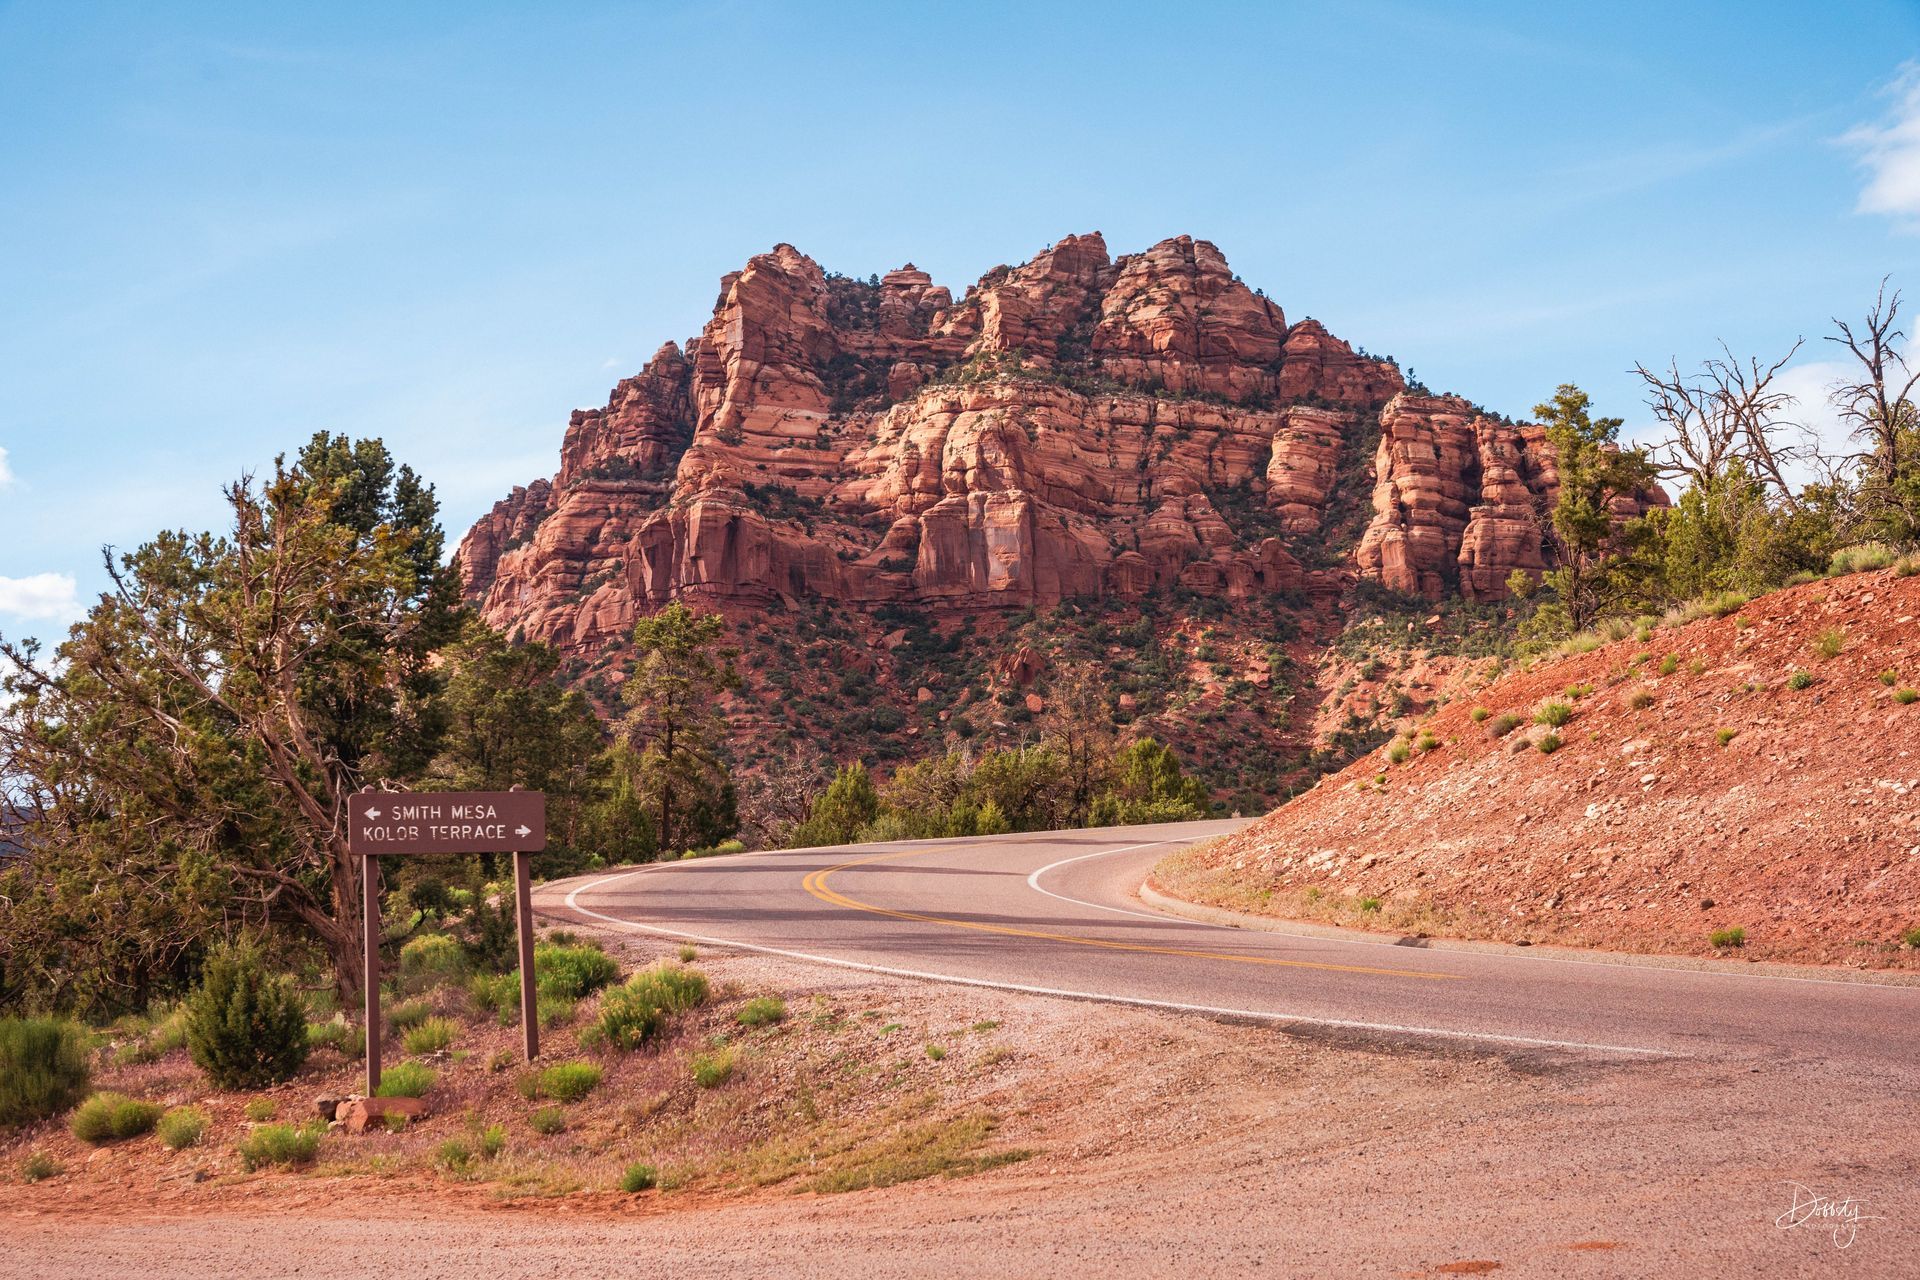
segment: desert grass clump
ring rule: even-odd
[[[690,944],[684,944],[678,948],[676,953],[678,960],[683,964],[692,964],[698,957],[698,952],[696,947]]]
[[[1898,682],[1898,673],[1896,669],[1889,668],[1880,672],[1877,678],[1882,685],[1888,687],[1895,686]]]
[[[1441,744],[1441,740],[1430,731],[1422,731],[1415,745],[1420,752],[1427,753],[1437,749]]]
[[[1377,897],[1368,896],[1360,898],[1356,903],[1356,907],[1360,912],[1370,914],[1378,913],[1382,908],[1382,901]]]
[[[561,1103],[573,1103],[584,1099],[599,1086],[603,1078],[603,1069],[596,1064],[580,1061],[572,1061],[555,1064],[537,1073],[532,1080],[536,1096],[548,1098]]]
[[[1829,627],[1821,630],[1816,636],[1811,646],[1814,653],[1821,661],[1828,661],[1839,655],[1845,647],[1847,636],[1845,629],[1840,627]]]
[[[446,934],[424,934],[408,941],[400,951],[400,971],[403,977],[435,983],[459,978],[465,971],[467,966],[466,954],[458,939]]]
[[[1494,719],[1488,727],[1490,735],[1495,739],[1504,738],[1523,723],[1522,717],[1512,713],[1502,713]]]
[[[654,1165],[643,1163],[634,1163],[626,1167],[619,1182],[620,1190],[625,1193],[636,1194],[654,1188],[658,1182],[658,1173]]]
[[[325,1130],[324,1122],[315,1121],[298,1127],[286,1123],[265,1125],[255,1129],[237,1144],[244,1168],[249,1171],[272,1165],[295,1167],[310,1163],[314,1158]]]
[[[306,1061],[309,1049],[305,1006],[289,978],[269,974],[257,951],[240,946],[218,952],[207,962],[201,986],[187,999],[187,1043],[193,1061],[221,1089],[253,1089],[289,1080]]]
[[[1485,721],[1490,717],[1491,713],[1485,706],[1475,706],[1470,713],[1470,719],[1473,723],[1478,724]]]
[[[22,1181],[29,1184],[34,1184],[57,1176],[65,1170],[60,1162],[45,1152],[36,1151],[30,1154],[22,1164],[20,1176]]]
[[[146,1021],[144,1029],[132,1040],[118,1046],[113,1055],[114,1064],[121,1067],[151,1063],[186,1045],[188,1039],[185,1009],[177,1007]]]
[[[1738,734],[1738,729],[1724,727],[1716,730],[1715,734],[1716,742],[1723,747],[1730,743]]]
[[[925,1048],[926,1056],[931,1060],[936,1062],[944,1060],[947,1055],[947,1050],[941,1045],[930,1043]]]
[[[458,1027],[452,1020],[444,1017],[435,1016],[427,1018],[405,1032],[404,1046],[407,1053],[418,1056],[429,1055],[446,1049],[452,1045],[457,1036]]]
[[[1732,949],[1744,946],[1746,939],[1746,932],[1743,927],[1736,926],[1728,928],[1713,930],[1709,935],[1710,945],[1717,949]]]
[[[1573,719],[1574,708],[1571,702],[1559,700],[1549,700],[1537,709],[1534,718],[1536,724],[1556,728],[1563,727]]]
[[[402,1062],[384,1070],[375,1096],[417,1098],[422,1097],[434,1086],[438,1078],[437,1072],[423,1064],[414,1062]]]
[[[1406,738],[1395,738],[1389,745],[1386,752],[1388,760],[1395,765],[1403,764],[1411,757],[1413,746]]]
[[[1909,705],[1920,699],[1920,691],[1910,687],[1902,687],[1894,691],[1892,698],[1899,705]]]
[[[175,1107],[165,1112],[157,1122],[156,1131],[164,1145],[173,1151],[196,1145],[202,1140],[210,1124],[208,1113],[199,1107],[189,1105]]]
[[[396,1003],[385,1010],[383,1015],[385,1023],[395,1032],[404,1032],[424,1022],[432,1016],[433,1005],[425,999],[411,999]]]
[[[0,1018],[0,1129],[17,1127],[61,1113],[85,1097],[91,1084],[86,1032],[79,1024],[51,1018]]]
[[[1667,654],[1660,662],[1658,671],[1661,676],[1673,675],[1679,668],[1679,659],[1677,655]]]
[[[1578,683],[1569,686],[1564,690],[1567,698],[1577,700],[1591,695],[1595,687],[1590,683]]]
[[[713,1089],[723,1084],[732,1076],[737,1064],[737,1051],[731,1046],[724,1046],[711,1052],[698,1055],[692,1060],[691,1071],[693,1082],[702,1089]]]
[[[1643,689],[1637,689],[1628,697],[1627,704],[1631,710],[1643,710],[1653,705],[1656,699],[1650,691]]]
[[[251,1122],[262,1123],[273,1120],[277,1114],[277,1104],[272,1098],[258,1097],[248,1101],[243,1108],[244,1117]]]
[[[736,1013],[736,1020],[740,1025],[750,1027],[762,1027],[778,1023],[786,1017],[787,1007],[785,1001],[778,997],[763,996],[751,999]]]
[[[337,1017],[325,1022],[310,1022],[307,1027],[309,1050],[330,1049],[349,1059],[361,1058],[365,1051],[365,1029]]]
[[[136,1100],[115,1092],[103,1091],[91,1096],[75,1110],[69,1121],[70,1130],[77,1139],[95,1145],[114,1140],[122,1140],[143,1135],[153,1129],[164,1109],[158,1104]]]
[[[1920,950],[1920,925],[1906,930],[1901,935],[1901,942],[1910,949]]]
[[[1814,682],[1814,676],[1808,671],[1795,671],[1788,678],[1786,682],[1788,688],[1795,691],[1803,690],[1811,686]]]
[[[1550,755],[1560,749],[1563,743],[1559,735],[1549,732],[1538,739],[1535,745],[1538,751],[1544,755]]]
[[[528,1117],[528,1125],[534,1132],[543,1136],[551,1136],[566,1130],[566,1115],[563,1108],[556,1106],[546,1106],[535,1111]]]
[[[535,981],[539,994],[567,1001],[577,1001],[609,985],[618,978],[618,963],[596,946],[586,943],[560,943],[547,940],[535,947]],[[514,978],[517,987],[517,972]]]
[[[1829,563],[1828,576],[1842,576],[1850,574],[1887,568],[1894,565],[1898,557],[1894,549],[1884,543],[1870,542],[1847,548],[1834,553]]]

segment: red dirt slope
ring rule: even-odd
[[[1442,709],[1421,727],[1438,742],[1396,766],[1382,747],[1242,832],[1175,857],[1155,870],[1154,887],[1183,898],[1256,913],[1438,935],[1708,954],[1712,931],[1744,929],[1745,944],[1724,954],[1871,967],[1920,967],[1920,952],[1901,938],[1920,925],[1920,701],[1901,702],[1920,686],[1920,578],[1885,570],[1811,583],[1758,598],[1735,612],[1624,640],[1510,675]],[[1557,752],[1542,754],[1535,711],[1554,699],[1572,704]],[[1492,733],[1503,712],[1524,720],[1505,738]]]

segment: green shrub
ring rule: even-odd
[[[1738,730],[1731,728],[1721,728],[1716,731],[1715,737],[1718,744],[1724,746],[1731,742],[1738,734]]]
[[[1914,927],[1906,930],[1901,934],[1901,939],[1905,946],[1911,949],[1920,949],[1920,927]]]
[[[41,1018],[0,1018],[0,1130],[24,1125],[64,1112],[86,1095],[90,1084],[86,1031],[79,1025],[61,1020]]]
[[[612,983],[618,976],[618,964],[597,947],[587,944],[569,945],[546,941],[535,947],[535,981],[540,994],[571,1001],[576,1001]],[[514,977],[517,992],[517,971]]]
[[[495,1159],[504,1152],[506,1144],[506,1131],[504,1125],[494,1124],[481,1131],[477,1140],[477,1151],[481,1157],[490,1160]]]
[[[1714,948],[1738,948],[1743,946],[1746,940],[1746,931],[1740,926],[1711,931],[1709,941]]]
[[[1550,755],[1560,749],[1563,743],[1559,735],[1549,731],[1534,744],[1541,754]]]
[[[404,1046],[407,1053],[420,1056],[436,1053],[449,1047],[455,1040],[459,1027],[450,1019],[436,1016],[427,1018],[406,1032],[404,1039]]]
[[[1568,686],[1565,691],[1566,697],[1576,700],[1586,697],[1592,694],[1594,687],[1591,683],[1581,683]]]
[[[690,964],[698,958],[697,948],[690,944],[679,946],[677,953],[677,957],[682,964]]]
[[[565,1103],[577,1102],[590,1094],[602,1081],[603,1071],[597,1064],[575,1061],[556,1064],[539,1072],[535,1078],[535,1087],[537,1095]]]
[[[446,934],[426,934],[411,939],[402,948],[400,954],[400,970],[403,975],[439,979],[455,979],[466,970],[466,958],[464,950],[458,939]]]
[[[1844,628],[1836,627],[1829,627],[1821,630],[1816,636],[1811,646],[1816,656],[1823,661],[1830,660],[1835,657],[1844,649],[1846,641],[1846,632]]]
[[[1359,911],[1370,914],[1379,912],[1383,905],[1379,898],[1370,896],[1361,898],[1356,904]]]
[[[159,1119],[156,1128],[161,1141],[170,1149],[179,1150],[200,1143],[210,1123],[210,1118],[203,1109],[193,1106],[180,1106],[167,1111]]]
[[[323,1122],[315,1121],[299,1127],[284,1123],[264,1125],[253,1130],[237,1146],[245,1168],[250,1171],[269,1165],[297,1166],[312,1162],[326,1128]]]
[[[1430,752],[1437,749],[1441,744],[1440,740],[1431,732],[1423,731],[1415,744],[1418,750],[1424,753]]]
[[[532,1113],[528,1122],[531,1129],[538,1134],[549,1136],[562,1132],[566,1127],[566,1117],[563,1108],[555,1106],[541,1108]]]
[[[21,1166],[21,1179],[30,1185],[59,1175],[63,1170],[63,1166],[51,1156],[43,1152],[36,1151],[28,1156]]]
[[[248,1100],[243,1109],[244,1117],[251,1122],[260,1123],[273,1120],[277,1114],[277,1105],[273,1099],[261,1097]]]
[[[466,1171],[472,1161],[473,1153],[466,1143],[458,1139],[449,1139],[441,1143],[436,1152],[434,1162],[437,1167],[450,1172],[461,1173]]]
[[[1786,683],[1789,688],[1796,691],[1807,689],[1814,681],[1814,677],[1810,672],[1802,671],[1796,671],[1790,675]]]
[[[1489,727],[1489,733],[1495,739],[1504,738],[1523,723],[1520,716],[1510,713],[1502,713],[1493,720]]]
[[[402,1062],[384,1070],[375,1096],[418,1098],[424,1096],[437,1081],[437,1072],[423,1064],[414,1062]]]
[[[1470,713],[1470,718],[1472,722],[1477,724],[1483,722],[1488,719],[1491,714],[1488,708],[1481,706],[1475,706]]]
[[[943,1046],[936,1044],[928,1044],[925,1049],[926,1055],[932,1061],[942,1061],[947,1055],[947,1051]]]
[[[778,997],[757,997],[748,1001],[736,1014],[736,1019],[739,1024],[750,1027],[761,1027],[781,1022],[786,1017],[786,1002]]]
[[[187,1000],[187,1041],[192,1060],[222,1089],[254,1088],[286,1081],[296,1073],[309,1055],[305,1008],[290,979],[269,976],[257,953],[248,948],[229,948],[214,954],[205,967],[202,984]]]
[[[1898,705],[1909,705],[1920,699],[1920,691],[1910,687],[1903,687],[1894,691],[1892,698]]]
[[[509,1025],[517,1015],[519,1004],[519,980],[516,972],[503,974],[476,974],[469,980],[467,988],[468,996],[478,1010],[496,1015],[502,1025]]]
[[[656,1167],[645,1163],[636,1163],[628,1166],[623,1173],[620,1183],[620,1189],[627,1194],[636,1194],[652,1188],[657,1185],[658,1177]]]
[[[740,853],[746,849],[744,843],[736,839],[731,839],[716,845],[688,850],[680,855],[683,860],[696,859]]]
[[[1549,700],[1536,711],[1534,718],[1536,724],[1555,728],[1564,727],[1573,718],[1574,708],[1570,702],[1559,700]]]
[[[111,1140],[136,1137],[151,1131],[164,1110],[159,1104],[136,1100],[114,1092],[99,1092],[90,1097],[75,1110],[69,1122],[74,1137],[91,1144],[99,1144]]]
[[[1387,749],[1387,755],[1390,762],[1396,765],[1403,764],[1409,759],[1412,753],[1412,745],[1406,738],[1395,738]]]
[[[1892,668],[1879,672],[1878,679],[1883,686],[1892,687],[1898,683],[1898,671]]]
[[[1673,674],[1678,670],[1679,662],[1677,655],[1669,654],[1661,660],[1658,669],[1660,675],[1665,676]]]
[[[726,1046],[709,1053],[698,1055],[692,1061],[691,1072],[694,1083],[700,1088],[709,1089],[715,1088],[724,1083],[730,1078],[736,1066],[737,1052],[732,1046]]]
[[[605,1043],[620,1051],[629,1051],[664,1032],[671,1015],[696,1007],[707,998],[709,988],[706,978],[697,970],[662,964],[637,973],[620,987],[603,995],[596,1030]]]

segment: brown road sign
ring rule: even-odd
[[[539,852],[546,846],[545,793],[521,791],[485,792],[397,792],[363,791],[349,796],[349,845],[351,853],[364,856],[420,854]]]

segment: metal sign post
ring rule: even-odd
[[[538,1028],[533,957],[534,943],[530,890],[530,856],[546,847],[545,795],[516,789],[505,792],[432,793],[362,791],[349,796],[348,851],[360,856],[362,865],[367,1095],[374,1096],[381,1080],[381,1051],[378,857],[456,853],[510,853],[513,857],[525,1057],[529,1062],[538,1055]]]

